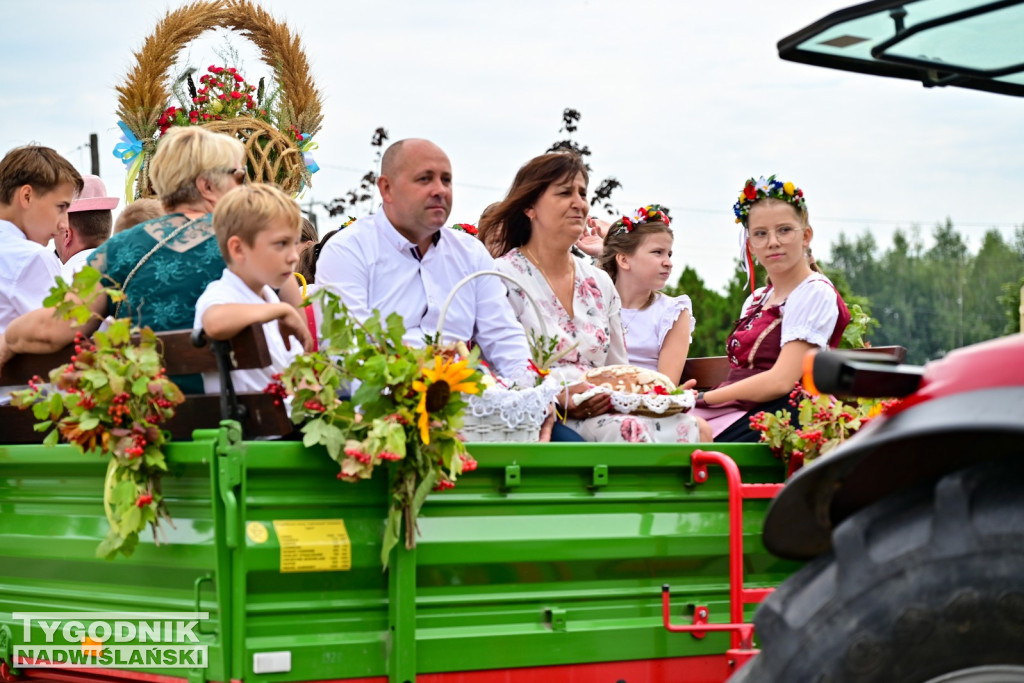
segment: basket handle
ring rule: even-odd
[[[513,277],[505,273],[495,270],[484,270],[468,275],[456,283],[446,298],[441,310],[437,326],[437,333],[440,339],[448,310],[457,292],[465,285],[476,278],[487,275],[496,276],[519,287],[535,311],[540,327],[541,336],[547,336],[547,327],[538,304],[525,288]]]

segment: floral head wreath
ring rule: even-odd
[[[765,179],[762,175],[758,180],[751,178],[747,180],[734,206],[735,222],[746,226],[750,208],[756,201],[772,198],[790,203],[801,215],[807,211],[803,191],[791,182],[784,182],[777,180],[774,174]]]
[[[739,234],[741,258],[748,276],[748,283],[753,293],[755,287],[755,274],[753,258],[746,235],[746,228],[751,206],[758,201],[766,199],[777,199],[790,204],[802,215],[806,215],[806,203],[802,189],[798,188],[791,182],[781,182],[773,174],[766,179],[762,175],[758,180],[749,177],[740,193],[738,201],[734,205],[735,222],[743,224]]]
[[[613,224],[610,229],[610,234],[617,235],[624,233],[631,233],[637,225],[658,221],[662,222],[666,225],[670,225],[670,221],[666,209],[657,204],[654,204],[638,208],[632,217],[628,216],[624,216]]]
[[[475,236],[478,235],[478,229],[473,224],[465,223],[456,223],[451,226],[451,229],[467,233],[467,234]]]

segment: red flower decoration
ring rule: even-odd
[[[757,193],[754,183],[749,183],[744,186],[743,193],[747,200],[752,201],[756,199]]]

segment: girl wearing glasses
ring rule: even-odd
[[[763,265],[768,275],[768,286],[755,290],[747,299],[727,341],[730,371],[726,381],[713,389],[700,393],[693,413],[710,421],[716,441],[758,441],[760,435],[749,427],[749,417],[760,411],[790,410],[789,395],[800,378],[804,353],[815,348],[836,347],[850,318],[846,305],[832,284],[821,272],[811,255],[810,244],[813,234],[803,193],[791,183],[779,181],[773,176],[747,181],[734,208],[736,222],[743,225],[743,254],[753,289],[754,259]]]

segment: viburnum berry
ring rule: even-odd
[[[152,494],[142,494],[137,498],[136,502],[136,506],[140,508],[144,507],[152,502],[153,498]]]
[[[324,412],[326,408],[319,400],[311,399],[304,402],[303,406],[308,410],[315,412]]]

